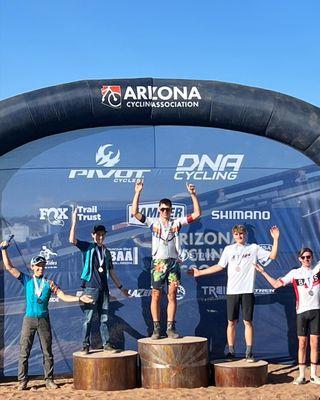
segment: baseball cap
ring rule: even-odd
[[[45,263],[46,265],[46,259],[44,257],[40,256],[36,256],[32,258],[30,262],[32,265],[36,265],[41,263]]]
[[[106,233],[107,231],[105,227],[106,226],[100,225],[95,225],[93,228],[92,234],[93,233],[98,233],[96,232],[102,231]]]

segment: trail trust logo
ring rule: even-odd
[[[125,101],[124,105],[128,108],[142,108],[146,107],[159,108],[186,108],[199,107],[199,102],[202,98],[198,88],[195,86],[190,87],[186,86],[176,87],[178,86],[135,86],[137,87],[127,86],[122,97],[122,91],[120,86],[116,85],[103,85],[101,88],[102,99],[101,100],[102,104],[114,108],[122,108],[122,100]]]

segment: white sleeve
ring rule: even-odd
[[[155,221],[157,219],[155,218],[146,217],[146,219],[144,223],[146,225],[149,227],[151,227]]]
[[[229,260],[229,254],[228,247],[225,247],[223,251],[219,261],[217,265],[222,266],[220,267],[226,268],[228,264]]]
[[[294,274],[295,270],[293,270],[295,269],[291,270],[283,277],[279,278],[279,280],[283,285],[284,286],[288,285],[290,282],[291,284],[294,278]]]
[[[175,225],[180,224],[182,226],[186,225],[188,224],[188,220],[187,217],[179,217],[175,219],[174,222]]]
[[[263,264],[268,260],[271,253],[271,252],[266,250],[259,245],[257,245],[257,261],[262,264]]]

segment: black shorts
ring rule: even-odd
[[[253,312],[254,308],[255,300],[253,293],[247,293],[243,294],[233,294],[227,295],[227,316],[229,321],[238,320],[239,316],[239,310],[241,304],[242,314],[243,320],[248,321],[252,321],[253,317]]]
[[[298,314],[297,315],[297,332],[298,336],[307,336],[308,334],[315,335],[320,335],[320,309],[313,309],[315,310],[311,310]]]

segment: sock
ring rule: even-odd
[[[317,375],[316,376],[317,368],[317,364],[315,364],[311,363],[310,370],[310,374],[312,378],[316,377]]]
[[[229,353],[234,354],[235,352],[234,345],[230,345],[228,346],[229,350]]]
[[[153,321],[154,330],[156,330],[160,329],[160,322],[158,321]]]
[[[305,364],[299,364],[299,377],[304,378],[305,378],[305,374],[306,366]]]
[[[249,344],[246,348],[246,356],[251,355],[252,355],[252,346],[250,345]]]

